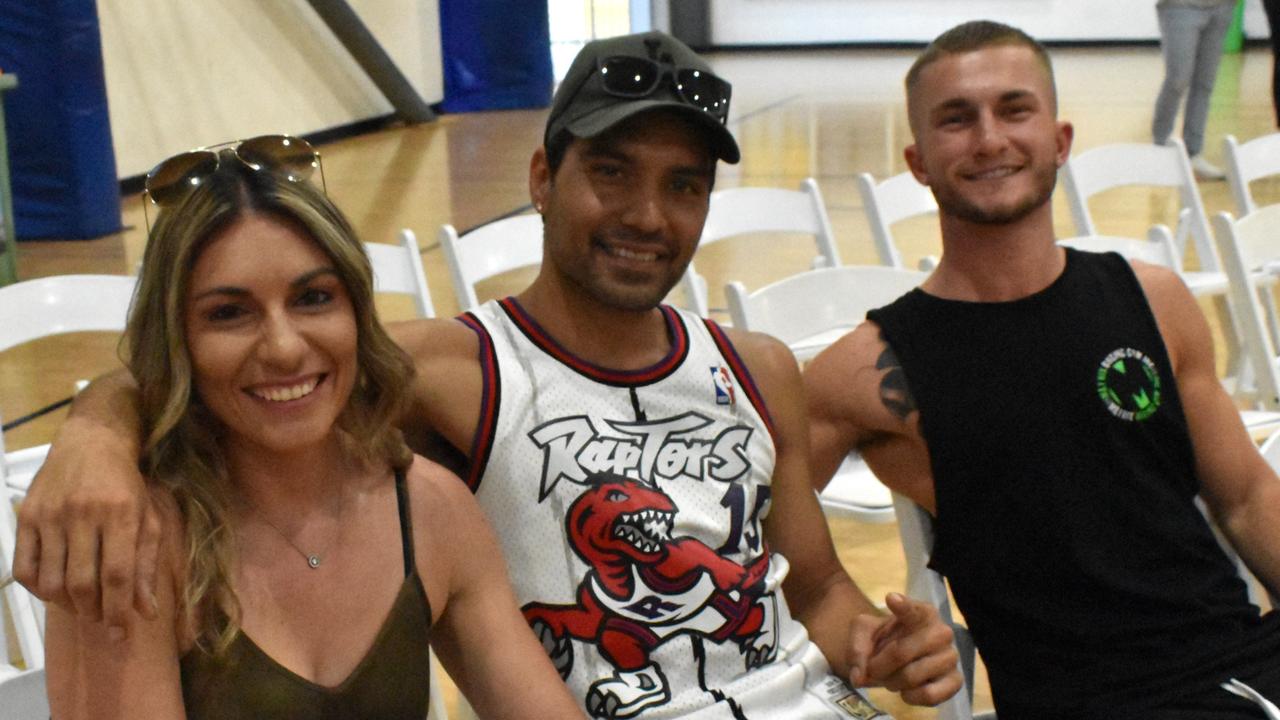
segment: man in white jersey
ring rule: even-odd
[[[431,430],[469,459],[465,475],[497,531],[526,617],[584,706],[596,717],[769,718],[869,717],[871,712],[848,685],[884,685],[916,704],[937,704],[961,685],[949,631],[931,607],[891,593],[886,614],[877,611],[842,569],[809,483],[805,413],[797,365],[784,345],[764,336],[727,330],[660,304],[689,263],[705,220],[717,158],[736,163],[739,149],[725,127],[730,87],[688,48],[661,32],[592,42],[579,55],[554,100],[544,143],[531,158],[530,193],[545,225],[544,263],[527,290],[455,320],[416,321],[393,328],[397,339],[416,361],[415,405],[405,427]],[[23,510],[17,577],[49,601],[67,601],[125,631],[136,567],[144,609],[154,548],[147,523],[139,533],[141,481],[135,474],[136,430],[111,414],[128,416],[129,379],[116,376],[81,396]]]

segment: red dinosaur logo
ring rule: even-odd
[[[572,503],[565,523],[572,548],[591,568],[580,583],[575,604],[528,603],[521,609],[563,677],[568,678],[574,660],[571,639],[596,645],[601,655],[616,668],[613,676],[595,682],[587,693],[586,706],[595,717],[625,718],[671,699],[662,667],[648,659],[653,650],[676,635],[692,633],[719,643],[731,640],[740,646],[747,669],[762,665],[775,657],[776,641],[773,595],[765,593],[765,576],[770,562],[767,550],[745,567],[723,557],[695,538],[670,536],[677,508],[662,490],[622,476],[602,473],[591,477],[589,488]]]

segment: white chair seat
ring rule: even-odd
[[[808,360],[860,324],[868,310],[885,305],[918,285],[926,277],[922,273],[880,266],[846,266],[803,272],[783,279],[750,293],[738,282],[729,283],[725,290],[733,323],[739,328],[771,334],[787,345],[800,361]],[[856,454],[850,454],[818,497],[825,511],[872,523],[890,522],[894,516],[892,495]]]
[[[887,523],[894,520],[893,497],[891,491],[878,480],[863,460],[855,454],[850,454],[844,460],[829,483],[819,495],[821,503],[830,510],[838,510],[864,522]]]
[[[788,344],[798,360],[802,363],[812,358],[841,337],[854,329],[854,325],[847,325],[810,335],[793,341]]]
[[[50,717],[50,711],[47,699],[45,672],[43,668],[21,670],[11,667],[5,667],[0,673],[0,718],[7,720],[36,720]]]
[[[1183,271],[1181,276],[1191,293],[1198,297],[1204,295],[1214,296],[1226,294],[1228,286],[1228,280],[1225,273],[1219,272],[1191,271]]]

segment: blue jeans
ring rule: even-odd
[[[1195,7],[1169,6],[1157,8],[1162,51],[1165,67],[1165,77],[1156,101],[1152,130],[1153,139],[1158,145],[1166,142],[1172,133],[1182,98],[1186,96],[1183,138],[1188,154],[1194,156],[1202,151],[1210,99],[1223,49],[1226,32],[1233,17],[1234,4],[1225,4],[1215,8],[1204,9]]]

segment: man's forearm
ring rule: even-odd
[[[142,444],[142,427],[138,405],[138,389],[131,375],[126,370],[118,370],[98,378],[76,397],[68,417],[55,435],[54,448],[65,442],[93,442],[100,439],[103,447],[113,448],[134,458],[140,457]]]
[[[842,677],[847,677],[853,661],[849,655],[851,635],[855,619],[862,615],[878,617],[884,615],[843,571],[831,575],[819,585],[805,589],[784,587],[794,617],[804,625],[814,643],[821,649],[835,673]]]
[[[1248,499],[1220,520],[1224,531],[1234,547],[1251,571],[1274,597],[1280,597],[1280,483],[1273,479],[1259,485],[1257,490]]]

